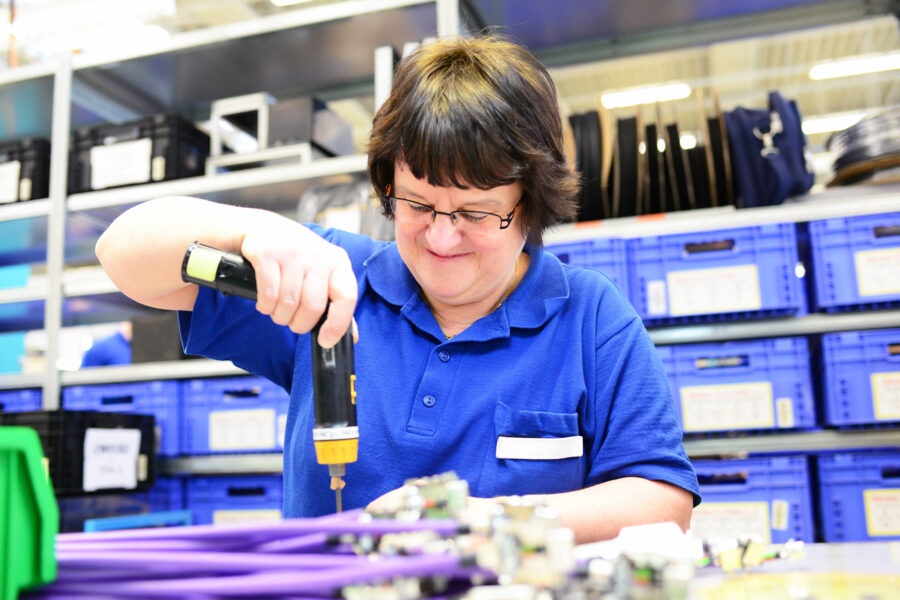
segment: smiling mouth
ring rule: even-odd
[[[447,260],[457,258],[464,256],[464,254],[460,254],[442,255],[434,252],[430,250],[427,250],[431,256],[440,260]]]

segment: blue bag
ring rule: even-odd
[[[811,187],[815,178],[806,153],[806,139],[801,128],[801,118],[795,102],[786,100],[779,92],[769,92],[768,109],[750,109],[739,107],[724,114],[729,142],[735,188],[736,203],[739,208],[779,204],[789,196],[806,193]]]

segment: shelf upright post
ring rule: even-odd
[[[438,37],[456,35],[460,34],[459,0],[436,0],[437,20],[437,33]]]
[[[65,244],[68,152],[70,137],[72,74],[71,60],[68,56],[57,60],[54,77],[49,185],[50,207],[47,232],[47,274],[48,288],[45,306],[44,325],[47,343],[45,354],[46,377],[43,385],[42,403],[43,409],[58,409],[60,404],[60,379],[57,367],[63,311],[63,287],[62,283],[65,257]]]

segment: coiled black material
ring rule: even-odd
[[[832,169],[837,173],[849,167],[894,156],[900,156],[900,106],[874,115],[865,117],[856,124],[842,131],[834,133],[826,143],[826,148],[837,156]],[[864,172],[870,175],[875,169]]]

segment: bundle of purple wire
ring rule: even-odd
[[[25,595],[21,598],[213,598],[217,597],[319,599],[339,597],[346,586],[389,582],[399,577],[455,582],[457,587],[468,585],[474,575],[491,577],[454,551],[425,552],[396,555],[355,552],[352,540],[376,539],[387,534],[428,531],[447,538],[460,534],[460,523],[451,519],[423,519],[415,521],[370,518],[358,510],[318,518],[234,524],[62,534],[57,537],[58,581]]]

